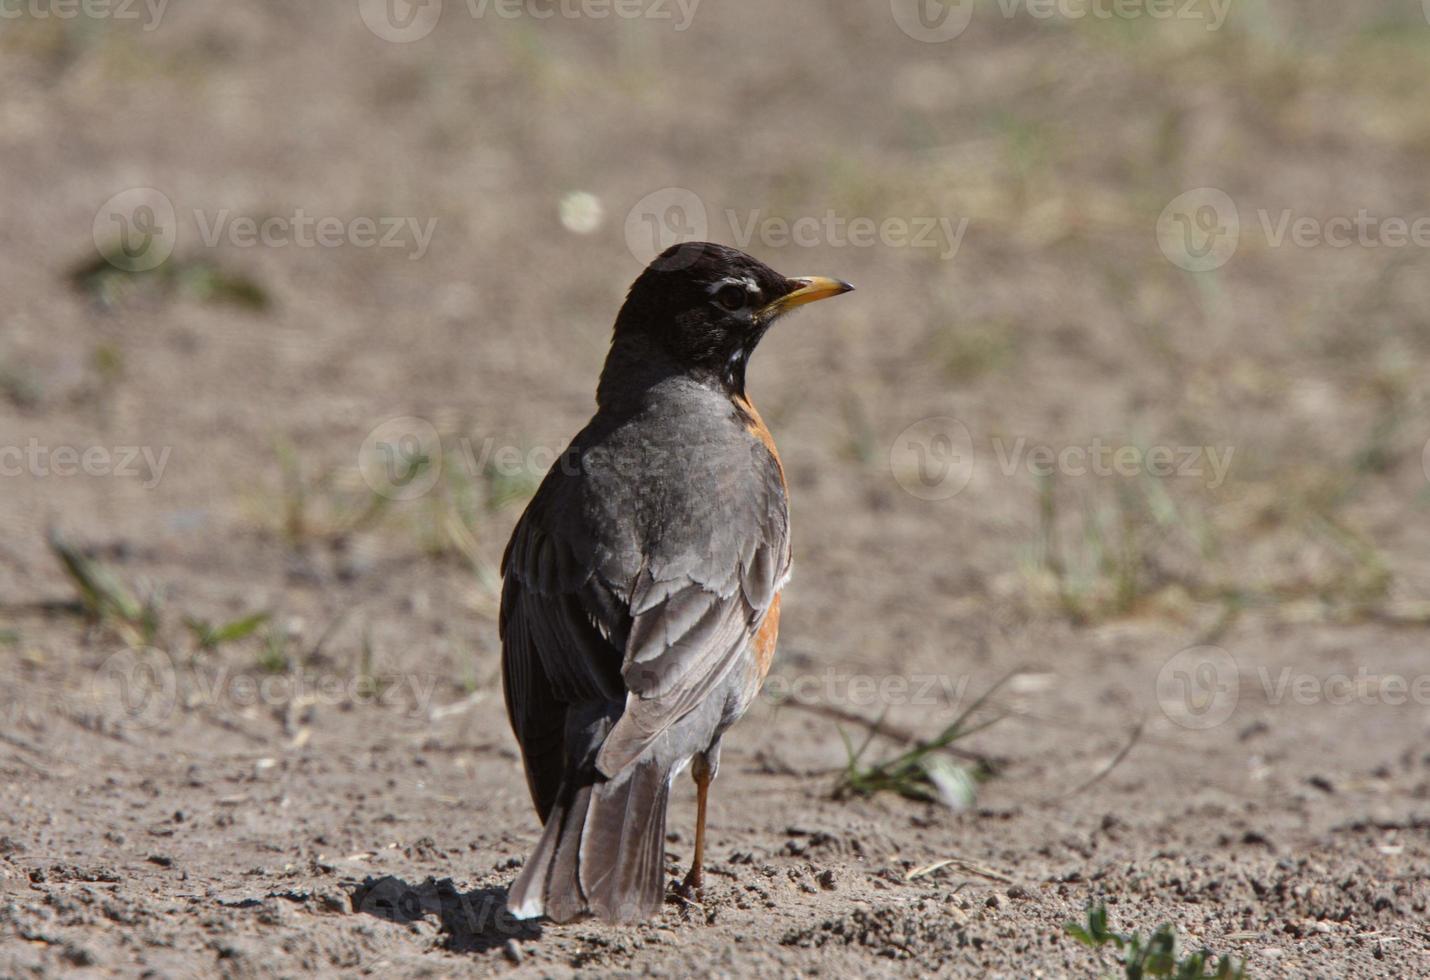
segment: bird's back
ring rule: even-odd
[[[598,413],[551,468],[517,526],[503,562],[503,640],[510,673],[515,646],[534,642],[550,698],[546,710],[518,730],[539,812],[548,809],[557,781],[532,771],[552,772],[556,714],[576,705],[605,705],[618,717],[629,689],[621,673],[633,618],[632,601],[643,583],[693,583],[715,596],[733,596],[748,584],[750,568],[762,562],[775,570],[759,578],[777,586],[789,569],[788,514],[782,471],[769,439],[755,431],[743,405],[688,379],[674,378],[650,390],[637,404]],[[757,611],[765,609],[773,598],[757,586],[747,599]],[[555,629],[548,620],[552,604],[572,610]],[[509,707],[515,715],[533,713],[510,701],[514,692],[508,683]]]

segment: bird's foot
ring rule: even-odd
[[[703,875],[700,870],[692,868],[680,885],[676,886],[675,891],[676,896],[683,902],[693,905],[700,906],[703,901]]]

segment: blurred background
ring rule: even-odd
[[[1344,966],[1367,949],[1357,936],[1425,908],[1425,814],[1430,610],[1430,7],[1411,0],[1109,0],[720,4],[695,0],[358,0],[330,3],[25,0],[0,10],[0,658],[15,873],[57,861],[118,866],[138,922],[168,937],[175,969],[194,966],[193,923],[164,910],[171,866],[225,890],[246,867],[368,855],[311,885],[414,867],[497,888],[536,832],[501,708],[495,616],[500,549],[544,469],[588,416],[612,321],[631,279],[664,244],[702,238],[743,248],[787,275],[837,275],[859,291],[780,324],[754,358],[749,389],[778,440],[791,480],[797,571],[785,603],[778,689],[816,677],[809,701],[932,735],[991,685],[1003,718],[973,741],[1003,767],[954,812],[888,794],[837,805],[818,775],[848,761],[832,719],[767,702],[732,736],[719,851],[781,852],[787,828],[809,813],[917,866],[948,847],[1044,881],[1067,862],[1038,844],[1131,823],[1113,853],[1125,863],[1171,847],[1168,881],[1229,841],[1272,841],[1217,858],[1296,885],[1332,872],[1406,887],[1338,918],[1245,888],[1206,894],[1191,928],[1269,970]],[[150,961],[75,918],[34,948],[35,964],[54,967],[67,941],[109,966]],[[849,694],[853,677],[938,678],[939,700]],[[1001,928],[1032,937],[1089,896],[1077,885]],[[308,955],[329,966],[383,938],[317,931]],[[291,684],[248,700],[196,684],[216,673]],[[276,923],[245,919],[239,937],[305,929],[284,904]],[[177,808],[200,817],[156,842],[142,830]],[[160,701],[131,697],[136,665],[158,669]],[[770,817],[736,814],[741,791],[769,791]],[[1409,958],[1428,944],[1422,929],[1381,950]],[[1275,869],[1282,856],[1321,850],[1325,866]],[[417,962],[429,953],[399,937],[381,955]],[[332,698],[291,681],[315,673],[336,684]],[[928,934],[931,963],[963,957]],[[1327,681],[1364,674],[1341,703]],[[606,951],[607,965],[639,966],[639,953]],[[690,957],[725,933],[680,940]],[[1067,807],[1042,804],[1095,778]],[[1360,820],[1359,850],[1334,831]]]

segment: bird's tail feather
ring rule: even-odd
[[[592,788],[589,784],[573,789],[563,786],[548,817],[538,844],[509,890],[507,905],[512,914],[521,919],[535,918],[545,914],[557,921],[568,921],[580,915],[585,905],[576,883],[575,864],[581,832],[587,816]]]
[[[548,818],[541,839],[508,893],[508,907],[519,919],[545,915],[557,922],[572,921],[587,912],[609,922],[636,922],[650,917],[659,909],[665,894],[664,844],[670,773],[651,761],[642,761],[611,780],[564,787]]]

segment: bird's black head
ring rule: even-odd
[[[799,305],[850,291],[853,287],[843,281],[819,277],[786,278],[754,258],[735,249],[712,243],[687,243],[671,247],[655,259],[634,282],[616,322],[612,354],[606,371],[634,368],[631,362],[640,352],[668,358],[678,370],[715,379],[735,394],[743,395],[748,358],[773,321]]]

